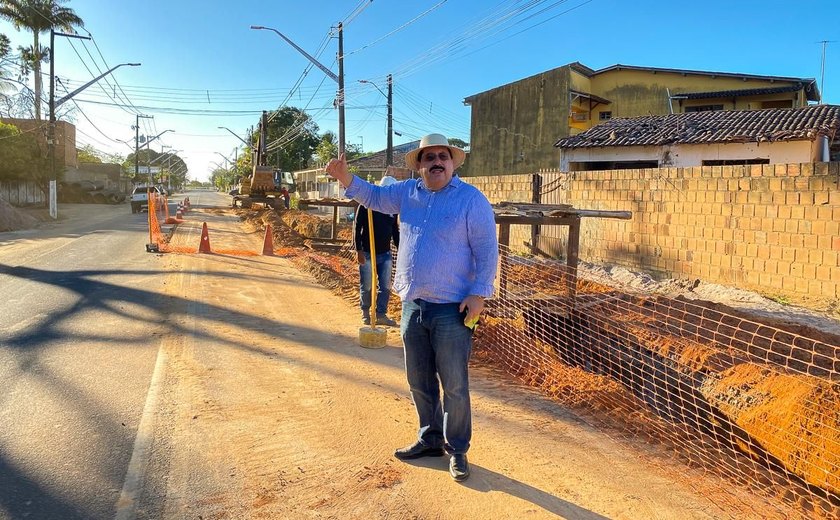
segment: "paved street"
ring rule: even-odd
[[[161,291],[164,280],[161,258],[144,252],[143,243],[147,241],[145,215],[130,215],[127,205],[63,205],[62,221],[44,225],[42,229],[0,234],[0,369],[3,390],[0,401],[0,518],[110,518],[125,476],[167,316],[167,301]]]

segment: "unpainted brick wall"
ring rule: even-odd
[[[660,278],[681,278],[696,279],[784,297],[840,298],[840,163],[819,163],[648,169],[542,173],[542,203],[566,203],[580,209],[632,211],[632,220],[584,218],[581,226],[580,257],[584,261],[620,265],[648,272]],[[531,202],[531,174],[505,176],[471,177],[463,179],[480,188],[491,201]],[[542,227],[540,245],[556,243],[556,252],[564,249],[566,230]],[[511,231],[511,248],[523,250],[531,237],[530,226],[514,226]]]

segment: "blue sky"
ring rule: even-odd
[[[336,74],[337,39],[328,37],[339,21],[345,22],[346,140],[372,152],[386,147],[386,103],[383,95],[360,79],[372,81],[385,91],[387,74],[394,74],[394,124],[396,145],[435,131],[469,141],[470,110],[462,102],[467,96],[575,61],[596,69],[616,64],[814,78],[820,83],[822,44],[827,39],[823,100],[840,105],[840,1],[818,0],[799,5],[783,0],[712,0],[676,3],[651,0],[381,0],[238,1],[152,0],[136,3],[97,0],[71,0],[65,4],[86,21],[82,35],[91,34],[93,42],[56,38],[56,75],[69,91],[118,63],[141,62],[141,67],[123,67],[75,97],[78,107],[75,117],[78,145],[89,144],[100,150],[127,154],[134,150],[118,140],[134,142],[135,113],[155,116],[141,121],[141,134],[154,135],[173,129],[152,143],[152,148],[172,147],[188,162],[190,178],[206,180],[215,163],[223,163],[241,142],[220,125],[246,137],[248,128],[257,125],[260,112],[287,104],[308,110],[322,130],[337,131],[337,112],[332,105],[337,85],[316,67],[304,74],[310,62],[273,32],[249,29],[252,24],[276,28]],[[32,34],[16,31],[6,22],[0,22],[0,31],[10,37],[15,45],[31,45]],[[57,97],[65,93],[59,85]]]

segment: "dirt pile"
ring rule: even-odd
[[[346,255],[337,255],[310,250],[305,246],[310,239],[329,237],[331,233],[330,219],[295,210],[278,211],[263,209],[259,210],[237,210],[249,231],[263,231],[266,225],[271,225],[275,248],[275,253],[290,258],[299,268],[310,273],[323,285],[350,302],[357,303],[359,299],[359,281],[358,266],[353,257]],[[352,225],[340,223],[336,234],[339,239],[349,242],[352,238]],[[389,301],[388,315],[397,319],[401,312],[400,299],[393,295]]]
[[[0,232],[21,230],[34,228],[38,225],[39,221],[35,218],[26,213],[19,210],[0,197]]]

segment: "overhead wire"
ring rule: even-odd
[[[412,19],[377,39],[363,46],[348,53],[345,53],[345,57],[364,50],[375,45],[380,42],[397,33],[404,29],[425,16],[443,5],[448,0],[441,0],[440,2]]]
[[[355,18],[371,4],[373,0],[361,0],[357,6],[351,13],[344,17],[344,21],[341,23],[345,26],[349,25]]]
[[[472,25],[468,25],[466,30],[460,32],[454,37],[441,42],[419,55],[412,58],[400,68],[394,71],[394,75],[407,76],[417,72],[443,59],[450,60],[463,58],[467,49],[467,43],[489,39],[551,9],[570,1],[560,0],[536,13],[530,12],[548,0],[530,0],[524,3],[516,2],[512,6],[502,7],[502,3],[498,4],[486,15]],[[569,11],[567,11],[550,18],[552,19]],[[587,4],[593,0],[585,0]]]
[[[595,0],[584,0],[579,4],[553,16],[532,25],[522,30],[515,33],[494,41],[469,53],[465,54],[461,57],[466,57],[498,44],[534,28],[558,17],[566,14],[594,1]],[[554,5],[565,3],[566,0],[563,0]]]
[[[111,69],[100,49],[96,40],[90,32],[85,29],[89,36],[91,41],[96,49],[103,63],[109,69]],[[114,83],[123,95],[126,103],[132,105],[131,101],[116,77],[112,77]],[[83,39],[83,44],[87,51],[87,47]],[[89,50],[88,52],[89,56],[90,54]]]
[[[92,77],[95,77],[103,72],[102,71],[94,59],[93,64],[96,68],[99,74],[95,74],[90,68],[76,47],[72,40],[69,41],[70,45],[74,52],[75,52],[81,63]],[[98,81],[95,83],[96,87],[102,91],[105,96],[117,102],[118,100],[111,96],[104,87],[104,85],[109,85],[107,77],[101,78],[102,84]],[[135,113],[123,107],[124,111],[133,115]],[[91,58],[93,60],[92,55]]]
[[[394,71],[395,75],[407,76],[434,62],[440,61],[443,57],[450,58],[469,41],[478,38],[485,39],[495,34],[494,29],[546,0],[529,0],[523,4],[512,0],[513,6],[501,8],[503,2],[499,4],[483,17],[475,21],[472,25],[467,24],[465,28],[453,37],[438,43],[425,52],[410,59],[406,64]]]
[[[75,100],[71,98],[70,101],[72,101],[77,108],[84,119],[98,132],[108,139],[114,142],[118,142],[116,140],[109,136],[104,132],[94,123],[90,119],[84,112]],[[65,91],[69,93],[67,89],[63,84],[60,79],[61,78],[56,78],[57,83],[58,83],[63,87]]]

